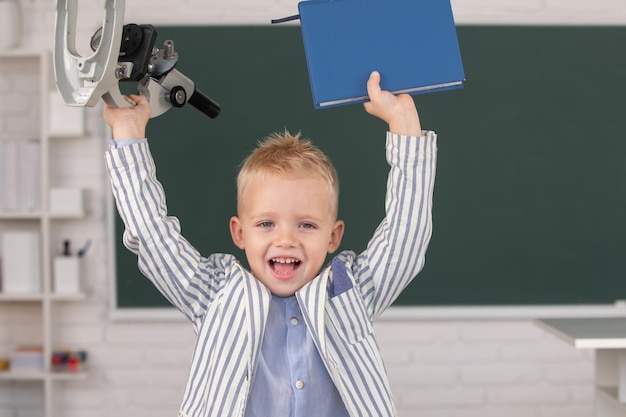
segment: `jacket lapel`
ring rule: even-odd
[[[328,294],[327,286],[329,279],[330,268],[326,268],[319,277],[315,278],[308,283],[295,294],[297,298],[305,320],[319,351],[322,356],[326,357],[326,347],[325,322],[324,318],[325,314],[325,307]]]
[[[248,272],[244,270],[245,294],[247,313],[247,318],[245,321],[245,327],[249,337],[250,361],[248,364],[248,370],[251,375],[254,370],[260,351],[268,315],[271,298],[271,292]]]

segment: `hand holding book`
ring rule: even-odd
[[[364,103],[365,110],[370,114],[375,116],[388,123],[391,132],[403,135],[412,136],[422,136],[422,132],[419,118],[413,98],[407,94],[395,95],[387,91],[381,89],[380,84],[381,78],[379,72],[373,71],[367,83],[367,90],[370,101]]]

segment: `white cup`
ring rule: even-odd
[[[9,49],[16,47],[20,41],[22,29],[22,17],[19,3],[15,0],[0,0],[0,50]]]

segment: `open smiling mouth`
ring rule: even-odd
[[[288,277],[292,276],[295,272],[300,267],[301,261],[297,259],[293,258],[274,258],[269,261],[270,266],[272,270],[276,275],[281,276]]]

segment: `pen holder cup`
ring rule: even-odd
[[[62,256],[54,258],[54,270],[53,271],[54,283],[53,289],[55,294],[80,294],[83,290],[82,274],[83,264],[81,257],[71,256]]]

